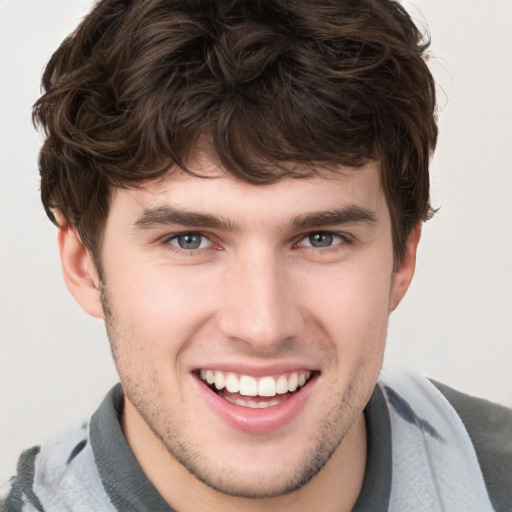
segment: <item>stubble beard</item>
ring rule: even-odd
[[[150,389],[158,389],[156,384],[146,380],[140,381],[137,377],[138,373],[131,370],[130,359],[124,357],[128,351],[121,346],[130,338],[126,327],[116,314],[103,280],[101,279],[99,289],[105,317],[105,323],[112,354],[123,388],[124,394],[140,416],[172,457],[191,474],[201,482],[215,491],[232,497],[256,499],[274,498],[287,495],[305,486],[318,474],[331,458],[360,412],[361,398],[356,391],[357,386],[351,386],[345,394],[339,393],[332,402],[334,404],[325,416],[314,436],[306,440],[308,447],[287,477],[269,478],[265,485],[257,485],[261,479],[254,475],[245,479],[247,483],[239,478],[243,468],[235,467],[230,468],[227,464],[207,465],[208,457],[193,447],[186,439],[179,436],[172,419],[159,405],[148,401],[148,396],[154,396]]]

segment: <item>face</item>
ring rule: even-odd
[[[325,465],[360,416],[373,390],[381,367],[389,313],[405,291],[396,281],[401,269],[394,273],[390,217],[380,182],[377,164],[369,164],[358,170],[339,168],[337,173],[308,179],[286,179],[271,185],[250,185],[224,173],[207,160],[200,168],[211,176],[209,180],[178,173],[137,190],[115,190],[103,238],[101,256],[103,308],[111,346],[125,394],[124,427],[136,441],[136,436],[157,439],[172,464],[185,468],[209,486],[226,494],[250,497],[277,496],[302,486]]]

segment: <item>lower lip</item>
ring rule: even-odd
[[[195,379],[201,394],[212,409],[229,425],[233,428],[240,431],[252,434],[266,434],[279,430],[291,422],[300,412],[304,407],[312,391],[317,379],[314,375],[306,385],[294,393],[285,401],[277,405],[261,409],[256,409],[240,406],[226,401],[214,392],[197,377]]]

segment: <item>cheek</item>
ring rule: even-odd
[[[194,334],[198,327],[208,316],[211,309],[208,304],[213,302],[207,298],[212,296],[210,281],[197,273],[181,271],[160,266],[141,265],[129,274],[123,271],[121,263],[109,276],[111,278],[107,284],[108,290],[114,305],[116,315],[126,327],[125,331],[131,334],[132,342],[142,344],[149,350],[163,351],[176,350],[178,345]],[[128,274],[131,278],[124,278]]]
[[[374,354],[379,357],[379,352],[383,349],[387,328],[389,313],[389,297],[391,281],[390,274],[378,268],[368,271],[368,267],[361,269],[355,267],[342,269],[320,280],[317,277],[309,295],[309,305],[316,319],[334,342],[342,355],[356,359]]]

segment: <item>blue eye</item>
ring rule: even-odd
[[[176,235],[169,239],[169,243],[183,250],[194,250],[206,248],[211,245],[211,241],[205,236],[199,233],[192,233],[185,233]]]
[[[318,248],[328,248],[341,243],[344,241],[343,237],[330,232],[325,232],[321,231],[319,232],[315,232],[310,234],[300,241],[299,245],[302,246]]]

